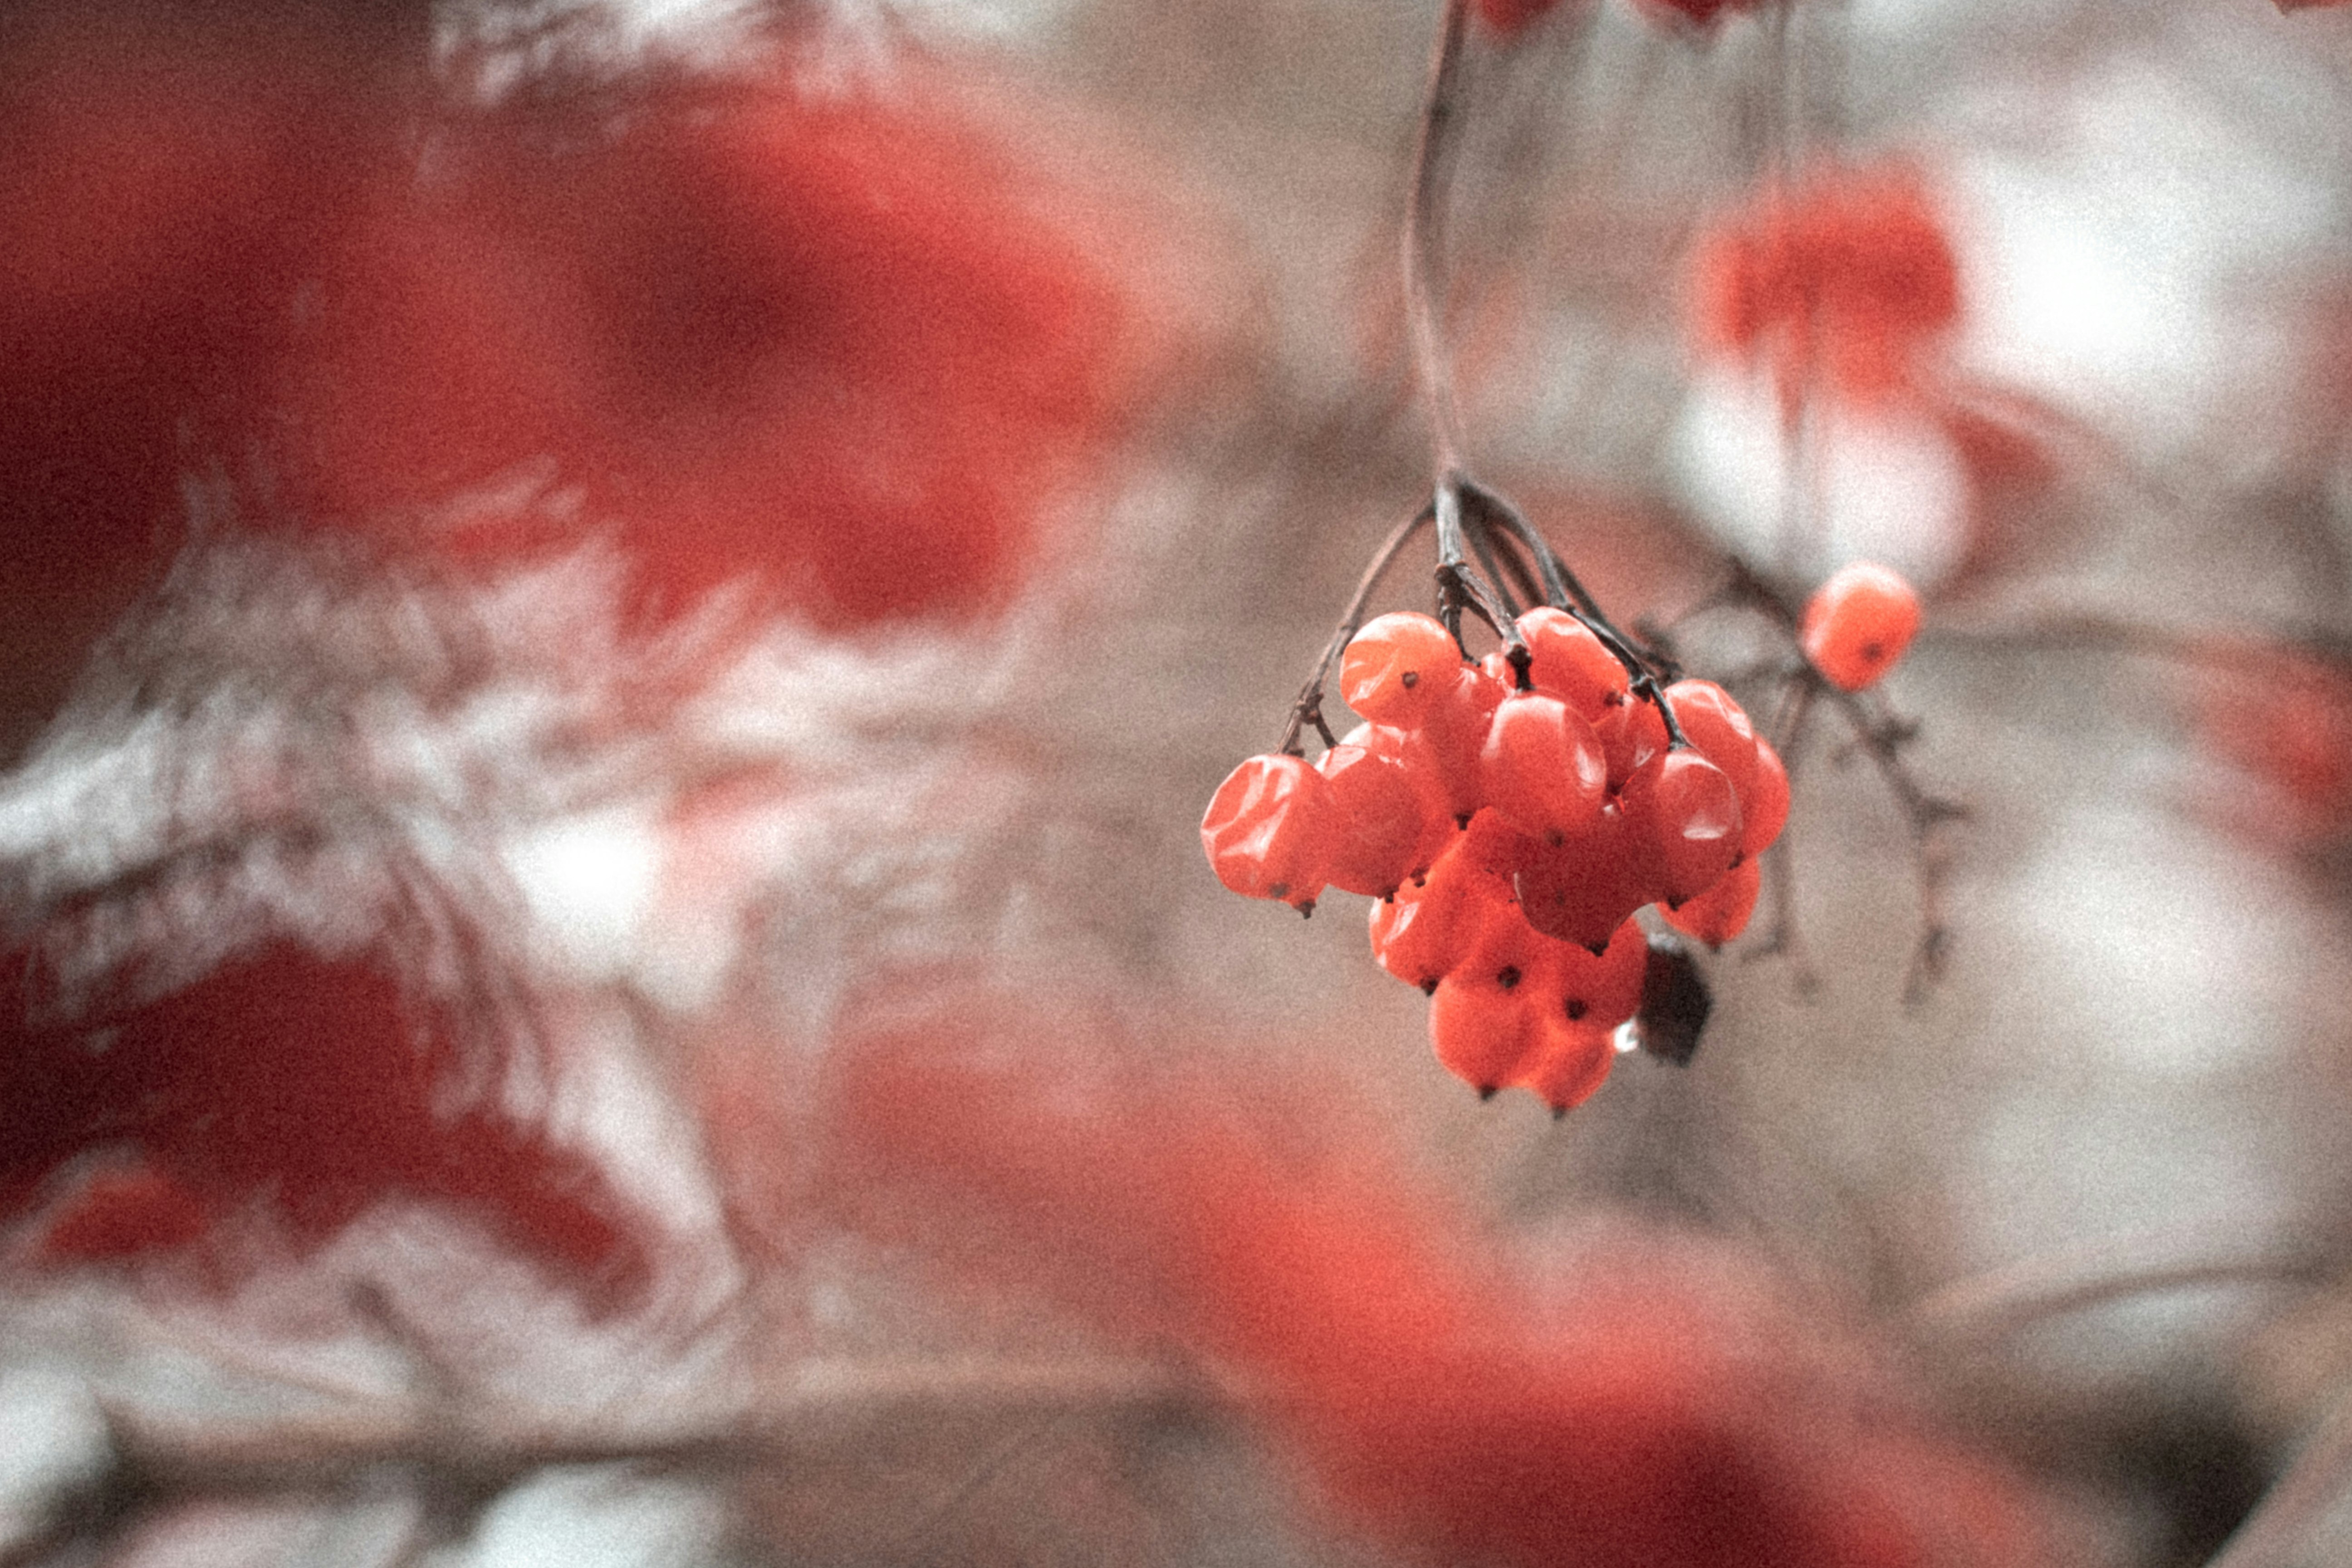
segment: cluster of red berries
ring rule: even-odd
[[[1717,945],[1743,930],[1759,893],[1759,857],[1787,819],[1790,788],[1780,760],[1727,691],[1701,679],[1637,694],[1630,670],[1591,627],[1565,611],[1539,607],[1517,622],[1528,656],[1523,673],[1499,652],[1474,663],[1438,620],[1414,613],[1382,616],[1364,626],[1344,650],[1340,694],[1366,721],[1311,765],[1299,756],[1263,755],[1244,762],[1216,793],[1202,826],[1210,863],[1229,889],[1309,909],[1327,885],[1373,897],[1372,952],[1386,970],[1432,994],[1431,1035],[1442,1062],[1481,1090],[1524,1086],[1562,1110],[1597,1089],[1614,1055],[1614,1034],[1639,1008],[1649,947],[1634,913],[1655,902],[1676,929]],[[1666,709],[1684,740],[1671,742]]]

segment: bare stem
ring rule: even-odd
[[[1443,477],[1458,470],[1463,442],[1450,368],[1440,323],[1447,205],[1451,191],[1451,172],[1463,110],[1460,69],[1469,0],[1445,0],[1414,149],[1408,206],[1402,245],[1403,287],[1415,368],[1429,406],[1434,469]]]
[[[1329,670],[1360,626],[1367,608],[1381,579],[1417,531],[1434,518],[1434,507],[1426,507],[1394,529],[1376,552],[1313,672],[1293,706],[1277,752],[1289,755],[1300,755],[1299,739],[1306,724],[1313,722],[1328,745],[1333,739],[1320,710]]]

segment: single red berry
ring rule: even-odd
[[[1637,770],[1666,749],[1669,738],[1662,717],[1654,703],[1635,696],[1604,712],[1594,727],[1606,758],[1608,784],[1612,792],[1621,792]]]
[[[1740,935],[1750,921],[1760,889],[1761,862],[1751,856],[1732,868],[1713,887],[1678,907],[1663,910],[1666,923],[1713,948],[1718,948]]]
[[[1514,1079],[1527,1052],[1534,1013],[1528,999],[1486,977],[1457,974],[1444,977],[1432,994],[1429,1019],[1430,1038],[1439,1060],[1448,1070],[1484,1093],[1492,1093]]]
[[[1300,757],[1260,754],[1245,761],[1230,774],[1214,795],[1202,824],[1202,845],[1212,868],[1224,887],[1245,897],[1280,900],[1308,912],[1327,881],[1339,823],[1326,781]]]
[[[1623,923],[1641,907],[1663,896],[1647,864],[1655,858],[1644,855],[1622,813],[1613,805],[1602,811],[1591,829],[1558,846],[1541,845],[1514,876],[1514,889],[1524,920],[1536,931],[1601,954]]]
[[[1373,722],[1411,726],[1420,723],[1433,703],[1457,682],[1465,666],[1461,650],[1445,626],[1430,616],[1401,612],[1381,616],[1360,628],[1342,653],[1339,692],[1349,708]]]
[[[1634,1016],[1640,1005],[1649,943],[1639,921],[1630,916],[1622,921],[1601,952],[1566,942],[1559,945],[1554,981],[1560,1016],[1570,1023],[1593,1024],[1611,1029]]]
[[[1591,725],[1559,699],[1538,692],[1522,692],[1507,698],[1496,710],[1482,752],[1484,795],[1488,805],[1521,832],[1559,842],[1591,826],[1606,797],[1607,766],[1602,746]]]
[[[1799,636],[1805,656],[1829,682],[1847,691],[1860,691],[1876,683],[1900,660],[1918,628],[1922,613],[1916,591],[1898,573],[1872,563],[1853,563],[1832,574],[1806,601]]]
[[[1424,871],[1450,836],[1452,824],[1434,812],[1400,762],[1360,746],[1344,744],[1328,749],[1315,767],[1327,784],[1336,819],[1327,881],[1347,892],[1387,899],[1413,872]]]
[[[1703,893],[1728,871],[1740,854],[1742,822],[1736,793],[1727,773],[1694,748],[1677,748],[1653,757],[1627,782],[1620,805],[1638,850],[1651,858],[1662,901],[1675,907]]]
[[[1408,768],[1433,780],[1448,810],[1456,819],[1466,819],[1486,804],[1483,753],[1495,714],[1511,689],[1477,667],[1463,667],[1455,681],[1428,704],[1418,729],[1407,737],[1402,759]]]
[[[1516,624],[1530,652],[1529,676],[1537,690],[1562,700],[1589,721],[1598,721],[1605,711],[1630,700],[1630,678],[1622,663],[1610,652],[1591,629],[1563,610],[1544,606],[1524,613]]]
[[[1510,884],[1483,868],[1469,847],[1467,835],[1457,835],[1454,844],[1440,856],[1420,885],[1402,885],[1392,900],[1374,903],[1370,920],[1372,955],[1384,970],[1408,984],[1428,989],[1457,968],[1483,940],[1493,923],[1517,919],[1510,905]]]
[[[1519,1043],[1519,1064],[1507,1086],[1528,1089],[1559,1115],[1590,1099],[1604,1084],[1615,1060],[1614,1025],[1570,1022],[1547,1012],[1528,1020]]]
[[[1712,681],[1693,679],[1677,681],[1665,689],[1665,697],[1681,729],[1694,746],[1727,773],[1743,802],[1756,777],[1759,742],[1751,721],[1742,708],[1723,688]]]

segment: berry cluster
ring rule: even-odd
[[[1608,1074],[1615,1032],[1639,1007],[1649,947],[1634,913],[1654,902],[1671,926],[1716,945],[1743,930],[1759,894],[1759,856],[1777,837],[1789,811],[1788,775],[1729,694],[1707,680],[1681,680],[1662,689],[1572,613],[1544,606],[1517,616],[1510,651],[1471,661],[1444,626],[1428,616],[1393,613],[1370,621],[1347,644],[1340,668],[1341,696],[1366,721],[1311,765],[1297,755],[1262,755],[1243,763],[1215,795],[1202,826],[1210,864],[1229,889],[1309,909],[1327,885],[1373,897],[1372,952],[1386,970],[1432,994],[1431,1036],[1442,1062],[1482,1091],[1525,1086],[1559,1110],[1588,1098]]]

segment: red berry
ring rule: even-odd
[[[1676,908],[1663,911],[1668,924],[1715,949],[1738,937],[1748,927],[1760,890],[1761,861],[1751,856],[1734,867],[1711,888]]]
[[[1340,669],[1340,694],[1349,708],[1373,722],[1411,726],[1421,722],[1431,704],[1455,683],[1465,667],[1463,655],[1451,634],[1433,616],[1402,612],[1381,616],[1360,628],[1343,652]]]
[[[1486,804],[1482,758],[1493,718],[1510,689],[1477,667],[1464,667],[1456,681],[1429,703],[1418,730],[1405,739],[1402,759],[1407,767],[1432,780],[1448,812],[1456,818],[1467,818]]]
[[[1485,801],[1519,831],[1558,842],[1591,826],[1607,795],[1606,758],[1594,729],[1561,700],[1533,691],[1507,697],[1496,709],[1481,753]]]
[[[1562,700],[1590,721],[1598,721],[1604,711],[1629,701],[1630,679],[1624,667],[1590,628],[1565,611],[1546,606],[1521,615],[1517,626],[1530,652],[1529,677],[1538,690]]]
[[[1759,738],[1757,742],[1755,776],[1752,785],[1741,797],[1743,821],[1742,854],[1748,858],[1759,856],[1776,841],[1786,824],[1790,809],[1790,784],[1781,758],[1769,742]]]
[[[1917,595],[1908,583],[1893,570],[1870,563],[1854,563],[1836,572],[1813,593],[1805,605],[1799,636],[1805,656],[1827,680],[1844,690],[1858,691],[1875,684],[1901,658],[1919,626],[1921,613]]]
[[[1214,795],[1202,824],[1202,844],[1212,868],[1224,887],[1245,897],[1276,899],[1308,911],[1328,879],[1339,822],[1325,779],[1299,757],[1261,754],[1245,761],[1230,774]]]
[[[1620,805],[1638,850],[1652,858],[1661,900],[1674,907],[1703,893],[1730,869],[1740,852],[1742,822],[1737,796],[1727,774],[1694,748],[1680,748],[1655,755],[1637,771],[1623,790]]]
[[[1614,934],[1634,911],[1661,896],[1626,818],[1614,805],[1601,812],[1591,828],[1559,846],[1541,845],[1514,877],[1514,889],[1524,920],[1536,931],[1599,953],[1609,946]]]
[[[1449,975],[1437,985],[1432,995],[1429,1022],[1432,1043],[1440,1062],[1457,1078],[1489,1094],[1515,1077],[1528,1047],[1532,1016],[1529,1000],[1496,984],[1492,979]]]
[[[1588,1100],[1605,1083],[1616,1056],[1613,1025],[1572,1023],[1546,1012],[1528,1019],[1519,1044],[1519,1066],[1507,1084],[1531,1090],[1559,1115]]]
[[[1611,1029],[1633,1017],[1639,1009],[1648,959],[1648,941],[1638,920],[1628,916],[1609,937],[1604,949],[1597,954],[1586,947],[1560,943],[1555,980],[1560,1015],[1570,1023],[1596,1024]]]
[[[1452,824],[1434,813],[1401,763],[1357,745],[1343,744],[1328,750],[1315,768],[1327,783],[1336,821],[1327,881],[1349,892],[1381,898],[1391,896],[1410,874],[1424,870],[1449,837]]]
[[[1483,869],[1463,834],[1434,863],[1422,885],[1401,886],[1393,900],[1376,903],[1371,910],[1370,938],[1373,955],[1383,969],[1406,983],[1428,989],[1454,970],[1476,949],[1495,922],[1517,920],[1509,903],[1509,884]]]
[[[1662,717],[1652,701],[1630,697],[1626,701],[1606,710],[1594,726],[1606,756],[1608,784],[1612,792],[1622,791],[1633,773],[1652,758],[1666,750],[1668,737]]]
[[[1694,746],[1730,777],[1735,792],[1744,803],[1757,773],[1758,739],[1749,717],[1720,685],[1703,679],[1685,679],[1669,686],[1664,692],[1679,726]]]

